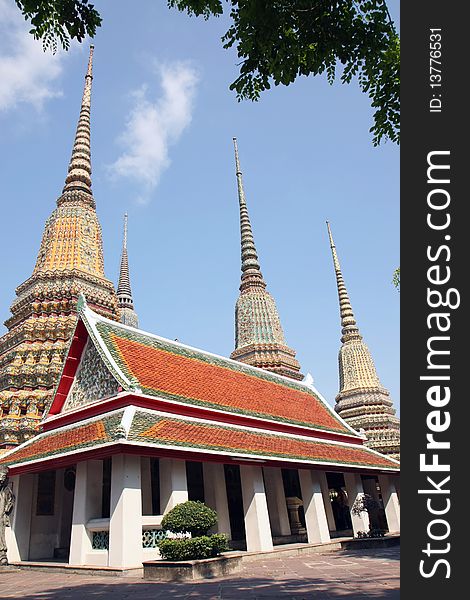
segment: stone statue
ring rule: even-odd
[[[8,471],[7,467],[0,465],[0,565],[4,565],[8,564],[5,534],[6,527],[10,525],[9,516],[13,508],[15,499],[8,481]]]

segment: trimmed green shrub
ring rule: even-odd
[[[228,538],[226,534],[214,534],[209,538],[211,539],[213,556],[219,555],[221,553],[230,550],[228,543]]]
[[[203,559],[214,557],[229,549],[227,537],[223,534],[217,534],[210,536],[202,536],[193,538],[171,539],[166,539],[159,542],[158,546],[163,559],[171,561],[179,561]]]
[[[173,533],[190,533],[193,538],[206,535],[209,529],[217,523],[217,515],[215,511],[199,501],[188,501],[177,505],[164,516],[162,520],[162,529],[167,530]]]

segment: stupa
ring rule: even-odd
[[[4,322],[8,330],[0,339],[0,448],[15,446],[33,435],[42,416],[50,404],[54,388],[61,373],[65,356],[77,317],[77,302],[80,292],[85,295],[90,306],[99,314],[112,319],[118,319],[118,302],[113,284],[105,277],[101,228],[96,212],[96,206],[91,187],[90,111],[91,101],[93,46],[91,46],[79,119],[65,185],[56,207],[46,223],[35,267],[31,276],[16,289],[16,297],[10,308],[12,315]]]
[[[240,215],[241,241],[241,275],[240,295],[236,303],[235,318],[235,349],[231,354],[232,359],[301,381],[304,377],[300,372],[300,365],[295,357],[296,353],[286,343],[275,301],[267,289],[261,270],[246,202],[236,137],[234,139],[236,172]]]
[[[363,431],[367,437],[366,445],[397,460],[400,456],[400,427],[390,395],[380,382],[372,356],[360,333],[344,281],[330,226],[327,222],[328,231],[338,291],[342,329],[341,347],[339,351],[339,371],[340,389],[336,399],[335,410],[348,424],[358,431]]]

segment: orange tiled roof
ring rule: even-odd
[[[56,455],[79,450],[84,450],[113,441],[112,432],[121,420],[115,415],[83,424],[79,424],[73,427],[59,429],[49,433],[40,434],[21,445],[11,453],[0,457],[0,463],[13,464],[29,462],[40,459],[52,458]]]
[[[231,361],[188,348],[135,330],[127,329],[103,320],[97,320],[96,327],[101,337],[119,367],[128,378],[136,380],[144,393],[196,405],[268,419],[353,435],[340,419],[307,387],[296,382]]]
[[[11,453],[1,458],[0,463],[15,465],[28,463],[74,452],[98,447],[110,442],[141,444],[148,448],[154,447],[156,456],[162,448],[167,448],[214,453],[220,456],[246,458],[250,455],[254,457],[296,461],[303,463],[399,470],[395,462],[364,447],[351,444],[335,444],[330,442],[299,437],[276,434],[200,421],[177,418],[152,411],[137,410],[126,438],[120,427],[123,410],[87,423],[64,427],[58,430],[40,435],[27,442]]]
[[[396,464],[385,456],[379,455],[362,446],[342,445],[316,440],[312,440],[290,435],[286,436],[197,421],[191,421],[169,417],[153,416],[149,413],[139,412],[135,418],[129,436],[132,441],[151,442],[168,445],[238,454],[245,454],[302,461],[335,463],[346,465],[392,468],[397,468]]]

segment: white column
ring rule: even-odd
[[[29,551],[32,511],[34,482],[34,474],[24,474],[22,475],[17,475],[11,478],[13,485],[13,493],[16,499],[12,514],[10,516],[10,528],[6,529],[7,554],[9,562],[15,562],[29,559]]]
[[[240,471],[246,534],[247,551],[271,551],[273,547],[270,524],[263,478],[262,468],[257,466],[240,466]]]
[[[72,525],[70,545],[69,564],[74,565],[86,565],[86,554],[92,551],[92,534],[87,531],[86,526],[87,522],[91,519],[101,517],[102,505],[103,465],[102,460],[92,460],[88,461],[79,462],[76,467],[76,474],[73,505]]]
[[[151,473],[151,465],[149,457],[141,457],[141,469],[142,491],[142,511],[143,515],[152,515],[152,496]]]
[[[360,474],[355,473],[344,473],[345,486],[348,498],[348,504],[351,511],[353,505],[357,498],[362,498],[364,491]],[[370,527],[369,518],[367,512],[363,512],[359,515],[355,515],[350,511],[351,516],[353,530],[353,534],[356,535],[358,531],[369,531]]]
[[[111,512],[109,538],[109,555],[108,566],[125,568],[140,567],[142,563],[142,513],[140,456],[119,454],[112,457],[111,494]]]
[[[328,525],[319,478],[317,473],[312,470],[298,469],[301,488],[308,539],[308,543],[325,543],[330,541]]]
[[[263,467],[264,479],[270,521],[272,532],[274,536],[290,536],[291,532],[282,477],[281,469],[276,467]]]
[[[184,460],[168,459],[160,459],[160,509],[162,514],[165,514],[175,506],[188,500],[188,495],[186,471],[186,464]]]
[[[320,483],[326,515],[327,516],[328,526],[330,531],[336,531],[336,524],[332,507],[331,500],[329,493],[329,488],[326,473],[322,471],[317,471]]]
[[[383,502],[389,530],[389,532],[400,532],[400,504],[399,502],[394,479],[387,475],[378,475],[379,483],[381,490]]]
[[[217,512],[218,522],[216,526],[217,533],[225,533],[231,540],[231,531],[228,506],[225,480],[224,465],[220,463],[203,463],[204,492],[205,498],[205,504],[212,508]]]

